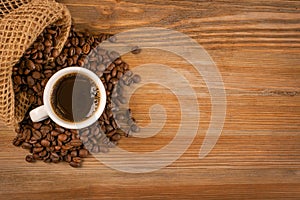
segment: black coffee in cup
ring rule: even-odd
[[[60,78],[55,84],[52,92],[51,105],[55,113],[62,119],[66,121],[73,122],[78,122],[83,121],[92,115],[96,111],[100,101],[100,94],[99,90],[96,85],[91,79],[84,75],[77,73],[71,73],[73,74],[68,74]]]

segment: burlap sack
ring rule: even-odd
[[[30,105],[26,93],[22,92],[20,96],[17,97],[20,103],[15,108],[15,97],[13,89],[12,72],[12,68],[19,60],[25,51],[36,39],[47,26],[51,24],[54,24],[62,27],[62,33],[56,48],[61,50],[69,34],[71,23],[71,17],[69,12],[65,6],[54,1],[48,0],[0,0],[0,79],[0,122],[2,122],[9,126],[15,125],[23,119],[26,112]]]

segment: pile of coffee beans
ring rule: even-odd
[[[112,94],[116,89],[116,84],[120,81],[127,86],[140,81],[140,77],[134,74],[129,70],[129,66],[122,60],[117,52],[110,52],[99,47],[100,42],[108,39],[111,42],[116,42],[117,39],[113,36],[105,34],[93,35],[86,32],[78,32],[72,27],[70,34],[60,55],[58,50],[54,48],[61,33],[60,27],[56,26],[49,26],[43,32],[26,52],[20,60],[13,68],[13,73],[12,77],[14,85],[15,98],[16,107],[19,103],[18,98],[21,92],[26,92],[29,96],[30,106],[29,111],[43,104],[43,92],[46,84],[50,77],[59,70],[71,66],[78,66],[87,68],[94,72],[99,76],[105,87],[107,95],[107,102],[106,107],[102,115],[97,122],[89,127],[79,130],[72,130],[61,127],[49,119],[39,122],[32,122],[28,113],[16,129],[17,135],[13,140],[13,144],[29,150],[30,154],[26,156],[26,161],[31,162],[38,160],[42,160],[45,162],[55,162],[66,161],[73,167],[80,167],[83,159],[90,153],[108,152],[110,148],[115,146],[122,136],[127,136],[139,130],[129,110],[121,118],[127,120],[130,128],[125,131],[121,130],[116,120],[116,116],[113,111],[119,111],[118,105],[127,102],[122,95],[122,89],[118,89],[119,92],[115,93],[113,99],[118,99],[119,104],[112,100]],[[137,53],[136,49],[133,53]]]

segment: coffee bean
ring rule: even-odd
[[[72,132],[68,130],[66,130],[65,133],[68,137],[72,135]]]
[[[16,85],[20,85],[22,82],[22,80],[20,76],[15,76],[14,78],[14,82]]]
[[[82,36],[79,40],[79,46],[82,47],[85,43],[85,38],[83,37]]]
[[[61,146],[54,146],[54,150],[57,151],[59,151],[61,148]]]
[[[56,145],[57,140],[56,142],[55,137],[50,134],[47,134],[45,138],[46,139],[49,141],[52,141],[53,145]]]
[[[79,139],[75,139],[71,141],[70,144],[71,146],[78,147],[82,145],[82,141]]]
[[[33,60],[35,60],[39,58],[39,52],[34,52],[36,53],[34,53],[29,57]]]
[[[35,68],[35,64],[32,62],[34,61],[28,60],[26,62],[26,67],[30,70],[34,70]]]
[[[47,140],[43,139],[45,140],[41,140],[41,145],[45,147],[49,147],[51,143]]]
[[[137,54],[141,53],[142,50],[137,46],[133,47],[132,46],[131,53],[133,54]]]
[[[98,145],[94,145],[91,150],[92,153],[99,153],[100,151],[100,149]]]
[[[116,132],[116,130],[115,129],[111,131],[106,134],[108,137],[112,137]]]
[[[77,62],[78,66],[83,67],[84,65],[84,59],[78,59]]]
[[[119,120],[124,120],[125,119],[125,115],[121,113],[120,113],[116,115],[116,119]]]
[[[73,157],[72,160],[77,163],[81,163],[82,161],[80,157]]]
[[[60,147],[64,150],[68,150],[72,149],[72,146],[70,145],[63,145]]]
[[[27,162],[35,162],[35,157],[34,159],[33,155],[27,155],[25,159]]]
[[[51,70],[45,70],[44,73],[46,78],[50,78],[52,75],[53,74]]]
[[[141,77],[139,75],[135,74],[132,78],[133,82],[135,83],[139,83],[141,81]]]
[[[27,83],[29,87],[30,87],[34,86],[35,82],[35,81],[31,76],[27,76]]]
[[[114,129],[109,123],[106,127],[106,131],[109,132],[113,130]]]
[[[54,49],[56,48],[52,49],[51,53],[52,57],[56,58],[57,57],[59,56],[59,52],[58,49]]]
[[[53,163],[57,163],[61,160],[60,159],[59,157],[56,157],[52,155],[51,154],[50,158]]]
[[[34,153],[38,153],[42,151],[43,151],[44,148],[42,147],[34,147],[33,150]]]
[[[89,129],[84,129],[83,131],[82,129],[81,136],[83,137],[87,137],[90,133]]]
[[[92,35],[90,35],[87,40],[87,43],[91,45],[93,45],[95,41],[94,36]]]
[[[32,156],[34,159],[35,160],[41,160],[42,158],[38,155],[40,154],[34,153],[33,152]]]
[[[70,154],[67,154],[64,156],[64,160],[69,163],[72,161],[72,156]]]
[[[40,140],[42,137],[42,133],[40,131],[36,130],[35,129],[32,133],[32,135],[36,140]]]
[[[118,58],[113,62],[117,65],[120,65],[123,61],[119,58]]]
[[[139,132],[140,130],[140,129],[137,125],[133,124],[132,124],[130,128],[133,132]]]
[[[48,158],[48,152],[45,150],[44,150],[40,152],[39,155],[41,158]]]
[[[79,156],[82,158],[84,158],[88,156],[88,151],[85,149],[80,149],[79,152]]]
[[[42,51],[43,51],[45,47],[44,47],[43,43],[38,43],[37,50]]]
[[[125,104],[127,103],[127,99],[121,96],[118,96],[117,99],[118,99],[120,103]]]
[[[33,146],[29,143],[25,142],[22,144],[22,148],[27,149],[31,149],[32,147]]]
[[[43,54],[44,52],[43,57],[46,59],[50,58],[49,57],[50,52],[51,54],[52,47],[48,46],[44,51]]]
[[[51,125],[49,125],[51,122],[50,118],[45,119],[44,122],[43,122],[44,124],[49,125],[48,127],[51,129],[52,129]],[[49,126],[50,126],[50,127]]]
[[[87,55],[88,53],[89,55],[90,49],[90,45],[86,43],[87,44],[84,44],[82,48],[82,52]]]
[[[47,125],[43,125],[42,127],[41,125],[40,131],[43,135],[48,134],[51,130],[52,128],[51,127]]]
[[[88,142],[85,144],[85,148],[90,152],[92,151],[93,145],[94,144]]]
[[[69,155],[67,150],[65,150],[61,148],[60,152],[61,156],[64,156]]]
[[[113,78],[109,81],[113,83],[112,84],[116,85],[118,83],[119,79],[115,78]]]
[[[109,41],[113,43],[116,43],[117,41],[117,37],[115,36],[111,36],[110,38],[109,36]]]
[[[81,166],[81,163],[79,163],[71,161],[69,164],[71,166],[75,168],[76,168]]]
[[[50,40],[46,40],[44,43],[46,47],[48,47],[52,46],[52,41]]]
[[[98,143],[98,141],[95,137],[91,137],[90,140],[91,143],[96,144]]]
[[[32,71],[29,69],[25,69],[23,74],[26,75],[27,75]],[[23,84],[26,84],[26,82],[27,81],[22,81]],[[23,79],[25,80],[25,78]],[[21,74],[21,73],[20,72],[20,74]]]
[[[60,133],[64,133],[65,131],[65,129],[59,126],[55,128],[56,131]]]
[[[58,136],[58,140],[64,142],[62,141],[66,141],[68,137],[66,134],[59,134]]]
[[[121,135],[117,133],[115,134],[110,138],[114,141],[117,141],[121,139]]]
[[[111,123],[114,129],[118,129],[119,127],[115,120],[112,120]]]
[[[56,63],[59,65],[64,65],[66,59],[63,55],[59,55],[61,56],[56,57]]]
[[[22,139],[25,140],[28,135],[30,139],[32,132],[29,128],[25,128],[27,129],[24,129],[22,136]]]
[[[51,161],[51,159],[49,158],[43,158],[44,162],[46,163],[50,163]]]
[[[124,130],[118,129],[117,132],[119,134],[122,136],[126,136],[127,135],[126,132],[122,131]]]
[[[47,82],[48,82],[48,79],[43,79],[41,82],[41,86],[44,87],[45,87]]]
[[[75,47],[70,47],[69,52],[68,50],[68,55],[71,57],[75,55],[76,51],[75,53],[76,49]]]
[[[80,138],[83,143],[83,144],[87,142],[89,139],[88,137],[81,136],[81,138]]]
[[[116,67],[112,70],[111,75],[112,77],[116,77],[117,73],[117,68]],[[116,78],[114,78],[118,80],[117,81],[119,80]]]
[[[101,148],[100,146],[100,152],[104,153],[108,153],[109,151],[110,150],[106,147],[102,146]]]
[[[73,59],[71,58],[67,58],[67,63],[69,66],[73,65]]]
[[[52,161],[53,163],[54,161],[54,163],[59,161],[59,155],[56,154],[58,153],[53,153],[55,152],[51,153],[50,158]]]
[[[82,49],[80,47],[76,46],[75,49],[75,53],[76,55],[80,55],[82,53]]]
[[[71,37],[71,44],[74,46],[78,46],[79,42],[79,39],[77,37],[73,37],[72,39]]]
[[[77,156],[77,152],[78,151],[75,150],[71,151],[70,155],[73,157],[76,157]]]
[[[33,124],[33,128],[36,129],[40,129],[40,128],[42,125],[42,123],[38,122],[34,122]]]
[[[51,136],[55,137],[59,135],[60,133],[58,131],[52,130],[51,132]]]
[[[120,80],[122,77],[123,76],[123,72],[119,71],[117,73],[117,78]]]
[[[42,101],[41,97],[38,97],[37,99],[37,103],[38,105],[42,105]]]
[[[38,143],[36,142],[38,142],[36,138],[32,136],[29,141],[30,144],[34,144],[34,145]]]
[[[37,85],[35,85],[31,88],[33,89],[35,93],[39,93],[40,91]]]
[[[125,113],[125,115],[127,118],[131,118],[132,116],[131,109],[127,109]]]
[[[97,67],[97,71],[102,72],[104,71],[106,67],[105,66],[104,64],[99,64]]]

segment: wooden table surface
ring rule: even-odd
[[[214,148],[205,158],[199,159],[198,154],[210,121],[211,111],[210,96],[202,78],[194,72],[191,66],[179,57],[163,51],[144,50],[139,55],[127,54],[122,57],[132,68],[147,63],[161,63],[185,71],[193,83],[193,87],[197,94],[201,114],[198,133],[189,149],[174,163],[154,172],[134,174],[111,169],[92,157],[85,160],[82,168],[76,169],[69,167],[66,163],[50,164],[39,162],[32,164],[25,162],[24,158],[27,152],[21,148],[14,147],[11,142],[15,135],[14,131],[0,124],[0,199],[146,199],[201,199],[281,199],[300,199],[300,45],[300,1],[265,0],[215,1],[185,0],[181,1],[137,0],[59,0],[69,8],[77,28],[96,32],[117,33],[139,27],[161,27],[179,31],[193,38],[207,50],[218,67],[223,79],[227,97],[227,112],[222,134]],[[168,115],[168,122],[160,133],[150,138],[122,138],[119,147],[134,152],[150,152],[161,148],[170,142],[176,133],[180,119],[177,99],[165,88],[155,85],[148,85],[136,92],[130,102],[134,116],[141,126],[149,122],[148,108],[154,103],[161,103],[165,108]]]

